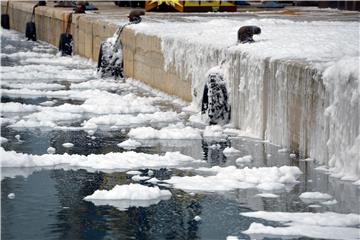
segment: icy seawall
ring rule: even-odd
[[[213,17],[205,17],[173,16],[174,20],[145,16],[141,24],[134,25],[125,30],[122,39],[124,49],[124,68],[126,77],[135,78],[163,91],[190,101],[194,110],[199,110],[207,71],[211,68],[220,65],[226,77],[232,107],[232,124],[236,127],[277,144],[288,147],[304,156],[309,156],[331,167],[334,174],[345,179],[356,180],[360,179],[360,138],[359,133],[360,123],[359,44],[359,22],[335,22],[327,21],[299,22],[275,19],[252,19],[237,17],[218,17],[215,13]],[[71,32],[74,37],[74,53],[96,60],[101,42],[114,33],[118,25],[126,21],[127,12],[101,14],[74,14]],[[68,15],[71,10],[40,7],[36,11],[35,19],[39,39],[57,45],[60,34],[65,31]],[[10,27],[20,31],[25,31],[25,23],[30,20],[33,2],[10,2]],[[255,43],[236,45],[238,27],[244,25],[255,25],[262,28],[262,34],[255,37]],[[7,4],[1,3],[3,11]]]
[[[164,60],[164,71],[176,72],[178,78],[191,80],[192,108],[199,110],[207,71],[214,66],[220,66],[226,77],[232,106],[232,124],[236,127],[255,135],[298,152],[304,157],[310,157],[330,167],[333,174],[343,179],[357,181],[360,177],[360,137],[359,133],[360,121],[359,49],[359,22],[296,22],[285,20],[263,19],[240,20],[226,19],[208,19],[190,16],[185,22],[144,23],[133,27],[135,34],[145,34],[159,39]],[[262,34],[255,38],[256,42],[251,44],[236,45],[236,30],[243,25],[256,25],[262,27]]]

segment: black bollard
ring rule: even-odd
[[[1,14],[1,27],[5,29],[10,29],[10,22],[8,12],[9,4],[9,0],[7,3],[6,10],[5,14]]]
[[[72,19],[72,13],[70,13],[68,18],[67,25],[65,33],[63,33],[60,35],[59,46],[59,51],[61,52],[62,56],[71,55],[72,55],[73,36],[70,34],[70,30]]]
[[[250,43],[254,42],[253,37],[254,34],[260,34],[261,32],[261,28],[256,26],[243,26],[239,28],[238,33],[238,42],[243,43]]]
[[[122,48],[120,40],[121,34],[124,29],[127,25],[136,24],[141,22],[141,15],[143,15],[146,13],[142,10],[132,10],[128,16],[129,22],[118,28],[114,36],[115,40],[114,42],[106,41],[100,44],[100,49],[98,59],[98,63],[97,70],[101,75],[101,77],[113,76],[116,79],[123,78],[123,65]]]
[[[35,14],[35,9],[38,5],[37,3],[33,8],[33,10],[30,22],[27,22],[26,25],[25,35],[28,40],[37,41],[36,28],[34,20],[33,22]]]

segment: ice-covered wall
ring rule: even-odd
[[[262,19],[241,20],[225,19],[206,19],[189,17],[189,22],[176,22],[146,23],[135,27],[134,31],[159,37],[164,58],[164,70],[175,67],[180,78],[190,78],[192,82],[192,107],[199,109],[207,71],[214,66],[221,66],[231,92],[232,122],[236,127],[280,145],[288,147],[304,156],[310,156],[332,168],[334,174],[344,179],[355,180],[360,179],[360,138],[359,133],[360,117],[359,52],[359,23],[351,22],[294,22],[286,20]],[[241,25],[256,25],[262,27],[262,34],[255,38],[255,44],[236,45],[236,31]]]

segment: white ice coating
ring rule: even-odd
[[[270,221],[278,221],[286,225],[285,227],[274,227],[268,226],[258,223],[252,223],[248,230],[244,231],[245,234],[257,234],[269,236],[269,235],[280,236],[304,236],[312,238],[333,239],[358,239],[359,235],[359,228],[356,227],[360,225],[360,215],[356,214],[343,214],[330,212],[320,213],[309,213],[305,212],[301,213],[279,212],[269,212],[260,211],[256,212],[240,213],[244,216],[264,219]]]
[[[345,180],[358,180],[360,176],[360,122],[359,46],[359,22],[316,21],[306,22],[277,19],[239,19],[188,17],[189,21],[179,22],[146,22],[131,27],[134,31],[160,37],[166,70],[174,66],[182,79],[192,78],[193,98],[192,107],[199,109],[207,71],[214,66],[219,66],[223,60],[222,68],[230,93],[232,109],[232,124],[242,130],[291,149],[299,149],[301,155],[309,156],[330,167],[333,174]],[[242,25],[256,25],[262,29],[261,35],[254,36],[255,43],[236,45],[237,31]]]

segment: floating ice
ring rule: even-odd
[[[173,176],[168,180],[164,180],[164,182],[172,184],[173,187],[187,191],[203,191],[208,192],[223,191],[227,191],[240,188],[254,188],[258,187],[259,189],[268,191],[277,190],[284,188],[285,184],[292,184],[297,182],[296,178],[301,174],[300,168],[287,166],[277,167],[248,168],[238,169],[233,166],[223,168],[216,166],[208,169],[204,168],[198,169],[199,171],[213,173],[217,174],[213,176],[202,176],[198,175],[194,176],[187,176],[183,177]]]
[[[49,147],[47,150],[47,153],[50,154],[54,154],[56,151],[57,150],[53,147]]]
[[[224,149],[223,152],[225,156],[229,156],[239,154],[240,152],[239,150],[232,147],[228,147]]]
[[[93,169],[108,170],[124,170],[144,168],[151,168],[172,167],[185,165],[202,163],[202,161],[196,160],[189,156],[184,155],[178,152],[168,152],[163,155],[139,153],[133,152],[98,154],[99,155],[91,154],[87,156],[74,154],[70,155],[65,153],[61,155],[55,154],[33,155],[21,153],[17,153],[14,151],[6,151],[2,148],[0,148],[1,161],[1,165],[3,168],[10,167],[36,167],[59,166],[60,169],[64,165],[71,167],[81,167],[86,168],[89,170]]]
[[[252,162],[253,158],[252,155],[247,155],[236,159],[236,163],[248,163]]]
[[[15,139],[16,139],[20,142],[21,141],[21,137],[18,133],[16,136],[15,134]]]
[[[0,137],[0,144],[2,144],[8,142],[8,139],[4,137]]]
[[[83,123],[83,127],[86,129],[91,128],[98,125],[113,126],[133,126],[144,125],[152,123],[175,122],[179,120],[177,113],[173,112],[154,112],[156,113],[146,114],[141,113],[137,115],[127,115],[122,114],[99,116],[91,118]]]
[[[162,200],[166,200],[171,198],[171,192],[167,190],[160,190],[158,186],[153,187],[149,187],[138,184],[131,184],[129,185],[116,185],[113,189],[109,190],[97,190],[91,195],[85,197],[84,200],[91,201],[98,205],[113,205],[121,210],[124,210],[132,206],[148,206],[152,204],[155,204]]]
[[[129,137],[136,139],[201,139],[200,131],[197,129],[187,126],[185,126],[181,124],[177,124],[175,125],[171,125],[162,129],[158,130],[151,127],[141,127],[133,129],[132,128],[128,134]]]
[[[255,187],[259,190],[264,191],[279,191],[285,188],[285,185],[281,183],[275,182],[264,182],[266,183],[262,183],[256,186],[258,187]]]
[[[281,153],[287,153],[288,151],[288,149],[286,148],[281,148],[283,149],[278,149],[278,152]]]
[[[134,176],[131,178],[132,180],[137,182],[147,180],[151,178],[147,176],[134,175],[136,176]]]
[[[227,236],[226,240],[238,240],[240,239],[236,236]]]
[[[226,137],[226,134],[223,133],[223,128],[219,125],[213,125],[209,126],[206,126],[206,127],[203,133],[203,137],[206,138],[222,138]]]
[[[39,104],[42,106],[48,106],[49,107],[54,105],[54,103],[55,105],[57,101],[55,100],[51,100],[53,101],[46,101]]]
[[[315,192],[306,192],[302,193],[299,197],[299,198],[304,199],[309,199],[326,200],[330,199],[333,197],[330,195],[325,193]]]
[[[75,145],[72,143],[63,143],[62,146],[66,148],[71,148]]]
[[[139,175],[142,173],[139,171],[133,170],[131,171],[127,171],[126,174],[131,175]]]
[[[320,203],[323,205],[334,205],[338,203],[336,199],[332,199],[334,200],[330,200],[322,202]]]
[[[146,182],[154,184],[158,183],[160,180],[154,177],[150,179],[146,181]]]
[[[129,139],[127,140],[122,142],[116,145],[119,147],[126,149],[134,149],[141,146],[141,143],[135,140]]]
[[[254,195],[260,197],[265,198],[278,198],[279,196],[279,195],[271,193],[262,193]]]
[[[32,112],[37,111],[42,108],[41,107],[34,105],[23,104],[14,102],[9,102],[5,103],[1,103],[1,112],[14,112],[12,113],[19,112]]]
[[[197,216],[194,217],[194,220],[197,221],[201,221],[201,217],[197,215]]]
[[[330,212],[322,213],[299,213],[277,212],[269,212],[260,211],[256,212],[240,213],[244,216],[264,219],[270,221],[278,221],[287,226],[283,227],[274,227],[268,226],[258,223],[252,223],[248,230],[244,231],[245,234],[264,234],[267,236],[271,235],[278,236],[304,236],[312,238],[333,239],[357,239],[359,231],[357,227],[360,223],[360,215],[356,214],[342,214]]]
[[[8,196],[9,199],[14,199],[15,198],[15,194],[13,193],[9,193]]]

